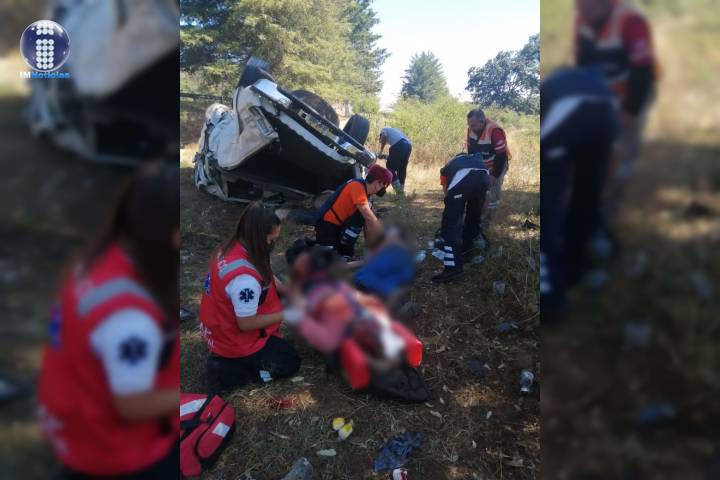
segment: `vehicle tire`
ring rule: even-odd
[[[338,115],[332,106],[322,98],[316,94],[305,90],[300,89],[292,92],[294,96],[314,109],[324,118],[332,123],[336,126],[339,126],[339,119]]]
[[[369,120],[362,116],[357,114],[355,114],[348,120],[343,129],[345,132],[362,145],[364,144],[368,137],[370,125]]]
[[[248,62],[245,67],[238,83],[237,87],[247,87],[262,79],[266,79],[274,82],[274,78],[266,71],[268,64],[264,61],[253,56]]]

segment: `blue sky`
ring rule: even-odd
[[[402,86],[402,76],[413,54],[420,51],[432,51],[441,61],[451,94],[469,100],[469,94],[465,90],[468,69],[473,66],[481,66],[501,50],[517,50],[523,46],[529,36],[539,32],[540,26],[540,0],[375,0],[372,7],[378,14],[380,22],[373,30],[383,36],[377,43],[391,54],[383,66],[381,105],[385,108],[394,102]]]

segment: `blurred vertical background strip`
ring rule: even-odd
[[[543,309],[543,340],[542,445],[544,478],[566,478],[701,479],[720,478],[720,307],[718,287],[720,271],[720,101],[720,3],[716,0],[638,0],[633,3],[646,15],[652,34],[658,72],[657,95],[651,107],[634,175],[630,180],[617,212],[608,224],[617,248],[606,265],[607,281],[593,287],[585,282],[570,290],[563,320],[548,326]],[[541,0],[541,71],[544,80],[559,66],[573,64],[573,29],[575,0]],[[542,181],[541,202],[549,195],[548,185]]]
[[[49,479],[57,469],[57,461],[43,438],[36,417],[35,383],[40,369],[42,348],[47,338],[50,306],[54,302],[62,271],[71,259],[108,221],[122,187],[140,166],[153,159],[162,159],[169,165],[177,167],[179,78],[179,33],[178,4],[177,0],[97,2],[0,0],[0,245],[0,423],[0,478]],[[67,29],[71,40],[70,58],[60,71],[72,74],[70,79],[22,79],[19,72],[30,71],[19,48],[21,35],[27,26],[40,19],[55,20]],[[41,118],[37,112],[47,105],[51,112]],[[143,42],[140,49],[132,42]]]

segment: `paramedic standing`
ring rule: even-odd
[[[85,252],[70,264],[60,288],[57,302],[51,313],[49,342],[44,351],[38,386],[39,416],[43,430],[62,466],[61,479],[113,478],[124,479],[179,478],[178,415],[180,368],[180,348],[178,330],[179,234],[178,168],[153,164],[145,167],[126,187],[108,227]]]
[[[622,125],[619,141],[621,159],[607,195],[607,214],[613,216],[617,210],[621,195],[628,180],[632,177],[635,161],[638,154],[647,113],[654,97],[656,78],[656,65],[649,25],[643,14],[626,0],[576,0],[577,12],[574,43],[576,64],[581,67],[598,66],[620,104]]]
[[[481,216],[483,204],[490,181],[486,162],[480,153],[470,155],[460,154],[449,160],[440,170],[440,179],[444,195],[444,207],[440,232],[444,242],[444,271],[433,277],[432,281],[445,283],[457,279],[463,272],[463,254],[472,250],[474,242],[481,238]]]
[[[201,332],[207,343],[210,353],[207,363],[207,377],[209,393],[221,393],[235,387],[240,387],[252,382],[265,383],[275,379],[294,375],[299,370],[300,360],[295,349],[280,334],[279,330],[285,314],[277,290],[285,288],[272,272],[270,261],[270,254],[280,234],[280,221],[274,212],[268,209],[260,202],[253,202],[247,206],[241,214],[236,227],[226,240],[213,253],[203,288],[200,311]]]
[[[482,216],[484,228],[489,223],[500,202],[503,182],[509,166],[509,156],[505,132],[499,125],[487,117],[480,108],[469,111],[467,115],[467,150],[469,154],[480,154],[485,162],[489,173],[490,185],[488,195],[488,202]]]
[[[392,185],[394,190],[398,193],[403,193],[407,168],[412,149],[412,145],[406,135],[401,130],[394,128],[386,127],[381,130],[379,135],[380,151],[381,156],[386,144],[389,145],[389,151],[387,156],[386,167],[393,175]]]
[[[316,240],[319,245],[331,247],[347,261],[354,255],[354,247],[360,233],[364,228],[366,239],[373,238],[381,233],[381,225],[371,208],[369,199],[371,195],[383,196],[393,177],[391,172],[379,165],[375,164],[369,169],[365,179],[352,179],[340,186],[316,213],[315,224]]]

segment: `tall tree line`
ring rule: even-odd
[[[181,66],[184,84],[218,93],[230,93],[237,83],[244,64],[250,56],[261,57],[269,63],[270,72],[280,83],[289,88],[305,88],[321,95],[331,101],[349,100],[359,103],[376,98],[382,86],[380,79],[381,67],[389,53],[377,46],[378,35],[371,30],[379,21],[371,6],[372,0],[181,0]]]

